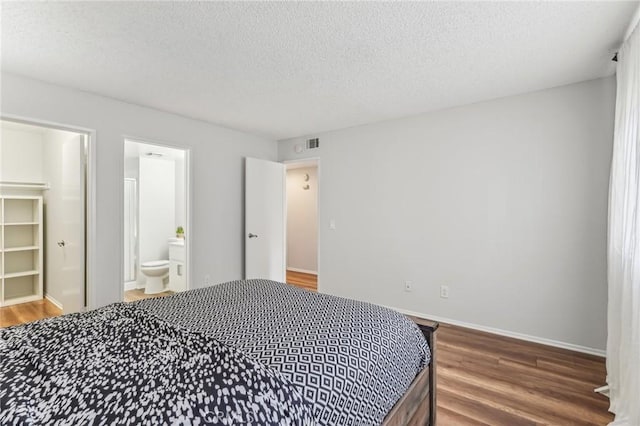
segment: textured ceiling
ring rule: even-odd
[[[594,2],[361,2],[293,3],[271,2],[2,2],[2,70],[280,139],[368,123],[596,78],[613,73],[612,53],[619,45],[638,2]]]

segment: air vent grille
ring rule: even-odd
[[[307,149],[314,149],[319,148],[319,138],[314,138],[312,139],[308,139],[306,145]]]

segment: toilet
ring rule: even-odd
[[[169,275],[169,260],[160,260],[158,261],[151,261],[142,263],[140,270],[146,276],[145,294],[156,294],[165,291],[164,279]]]

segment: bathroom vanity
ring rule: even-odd
[[[186,283],[186,260],[184,239],[176,241],[169,242],[169,257],[170,265],[168,290],[176,292],[181,292],[187,290]]]

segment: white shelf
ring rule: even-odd
[[[37,270],[30,270],[28,271],[23,271],[11,273],[4,274],[1,278],[7,279],[16,278],[20,277],[37,275],[41,272]]]
[[[21,189],[44,190],[48,190],[50,187],[48,183],[43,183],[21,182],[0,182],[0,187],[7,188]]]
[[[37,250],[41,248],[38,246],[23,246],[21,247],[12,247],[8,248],[0,249],[0,251],[7,252],[17,252],[22,251]]]
[[[7,306],[24,303],[36,301],[42,299],[42,296],[38,294],[35,294],[31,295],[16,297],[6,297],[3,303],[3,306]]]
[[[43,229],[42,225],[43,217],[43,198],[39,195],[0,195],[0,307],[42,299],[43,295]]]

